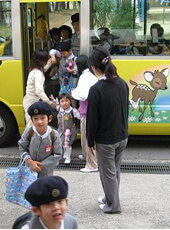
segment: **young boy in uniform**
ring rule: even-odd
[[[68,199],[67,197],[68,193],[68,185],[66,181],[62,177],[56,176],[50,176],[48,177],[40,178],[31,184],[27,190],[25,194],[26,200],[30,202],[32,206],[32,211],[33,213],[30,220],[29,219],[23,227],[22,225],[22,229],[46,229],[44,228],[51,229],[78,229],[77,223],[74,217],[67,213],[67,209]],[[16,226],[17,219],[13,225]]]
[[[62,153],[61,142],[58,131],[52,129],[48,124],[52,119],[52,111],[51,106],[46,103],[42,101],[38,101],[30,106],[28,110],[28,113],[31,117],[33,124],[33,126],[26,128],[21,138],[18,142],[20,152],[21,156],[25,158],[30,167],[32,171],[36,171],[38,173],[38,177],[48,176],[52,175],[54,170],[59,163],[60,158]]]

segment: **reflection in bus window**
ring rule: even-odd
[[[0,1],[0,56],[12,56],[12,35],[11,18],[11,2],[9,1]]]
[[[97,35],[100,28],[108,28],[111,34],[121,37],[119,39],[115,39],[112,45],[112,49],[109,48],[111,55],[127,55],[126,51],[121,53],[121,50],[125,49],[130,44],[126,42],[126,35],[130,33],[134,33],[136,37],[134,44],[136,51],[133,55],[158,55],[163,54],[162,49],[165,46],[169,47],[170,43],[170,29],[169,25],[170,21],[169,12],[170,10],[168,1],[155,1],[151,0],[143,1],[139,0],[127,1],[119,0],[121,1],[113,0],[103,0],[101,5],[99,0],[92,0],[90,7],[90,31],[91,51],[97,46],[103,44],[108,45],[105,37]],[[94,37],[98,38],[94,41]],[[157,46],[155,45],[157,42]],[[154,48],[156,51],[155,53]]]
[[[44,40],[40,41],[36,41],[36,48],[41,48],[49,51],[50,49],[58,46],[55,41],[53,37],[54,33],[55,35],[56,33],[58,37],[58,30],[60,34],[60,40],[62,40],[61,31],[59,30],[63,28],[70,28],[69,33],[69,39],[71,39],[70,36],[73,31],[74,34],[74,30],[71,18],[75,13],[79,13],[80,7],[80,3],[78,2],[74,2],[68,1],[70,2],[63,2],[49,3],[48,7],[49,9],[49,21],[48,23],[49,27],[49,31],[47,36]],[[38,4],[37,2],[37,6],[38,8]],[[38,14],[37,17],[39,16]]]

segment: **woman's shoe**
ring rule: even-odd
[[[98,171],[98,168],[95,169],[83,168],[79,170],[82,172],[87,173],[94,172]]]

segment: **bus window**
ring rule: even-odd
[[[12,34],[11,17],[11,1],[0,1],[0,56],[12,56]]]
[[[115,55],[133,55],[137,56],[160,55],[169,55],[170,36],[169,19],[170,4],[168,1],[164,1],[158,0],[159,1],[147,0],[148,1],[136,0],[133,1],[129,0],[125,1],[121,0],[120,1],[114,0],[103,0],[101,5],[99,0],[91,0],[90,9],[90,32],[91,50],[92,50],[99,45],[104,47],[109,50],[110,54]]]
[[[73,26],[71,19],[71,16],[76,13],[79,13],[80,7],[80,3],[78,2],[74,2],[70,1],[68,2],[54,2],[48,3],[48,11],[47,13],[47,8],[44,4],[44,8],[42,8],[42,2],[41,4],[37,3],[36,8],[37,15],[36,34],[36,39],[35,48],[43,49],[49,51],[52,47],[53,49],[53,41],[51,37],[50,38],[51,31],[55,31],[57,27],[61,33],[60,29],[64,26],[69,27],[72,32],[72,34],[71,35],[75,32]],[[60,32],[60,39],[62,39],[62,36]],[[70,37],[69,35],[69,39],[71,39],[71,36]],[[42,36],[39,35],[44,35]]]

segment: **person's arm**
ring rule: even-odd
[[[20,153],[20,156],[25,157],[27,157],[27,160],[30,156],[29,151],[29,147],[30,141],[29,143],[28,137],[31,127],[29,127],[25,129],[19,141],[18,140],[18,145]]]
[[[36,71],[35,74],[35,92],[40,99],[42,99],[42,101],[47,102],[45,103],[51,104],[49,99],[45,93],[44,88],[44,84],[45,78],[43,74],[44,73],[40,71]]]
[[[80,112],[75,108],[73,108],[73,113],[74,117],[80,120]]]
[[[84,76],[85,75],[81,75],[79,79],[77,87],[72,90],[71,93],[72,97],[77,100],[84,101],[87,99],[89,91],[89,88],[87,86],[87,82]]]
[[[41,162],[36,161],[32,160],[30,155],[29,148],[30,144],[29,135],[30,131],[32,128],[33,127],[29,127],[27,128],[26,128],[21,138],[18,142],[19,149],[21,157],[25,159],[29,165],[31,169],[32,170],[38,172],[36,171],[41,171],[42,168],[41,163]]]
[[[74,98],[78,100],[83,101],[87,100],[87,99],[89,92],[91,86],[95,84],[98,80],[94,75],[89,72],[85,73],[84,73],[80,76],[77,87],[74,89],[73,89],[71,93],[72,93],[73,98]]]
[[[51,57],[47,62],[45,66],[44,65],[44,70],[46,73],[51,66],[52,66],[52,62]]]
[[[35,92],[40,99],[45,102],[51,105],[51,106],[54,110],[56,106],[56,104],[54,101],[50,101],[46,94],[44,90],[44,84],[45,78],[42,72],[40,71],[36,71],[35,80],[35,90],[36,88]]]

